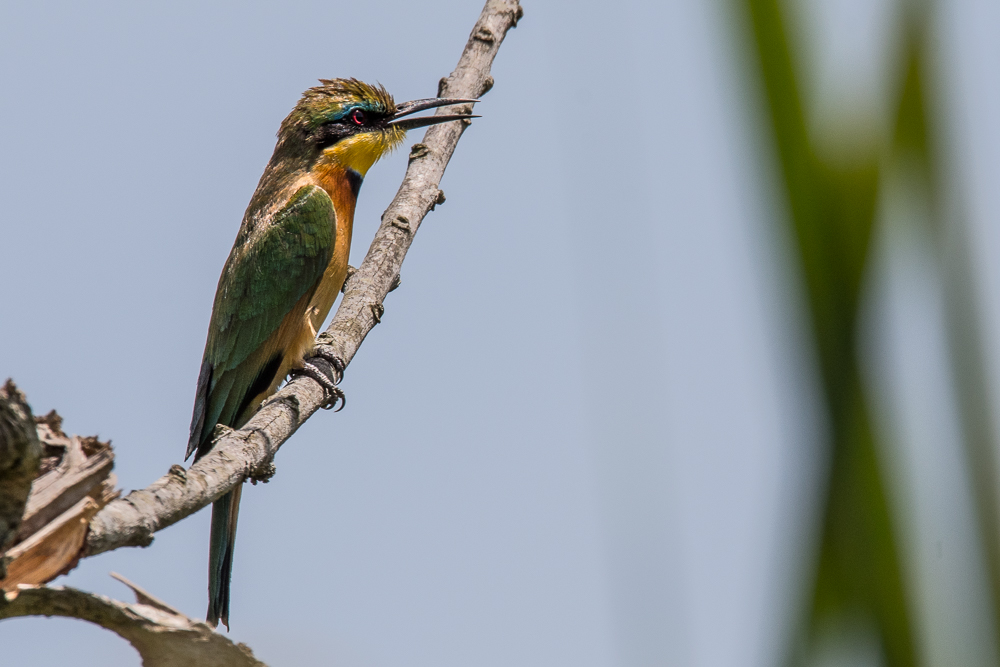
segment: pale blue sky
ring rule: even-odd
[[[244,491],[233,583],[232,635],[271,665],[450,666],[774,665],[788,637],[812,543],[822,422],[782,217],[783,208],[739,22],[727,3],[676,0],[662,3],[525,2],[525,19],[508,37],[493,68],[497,86],[486,96],[442,183],[448,201],[426,219],[403,267],[402,284],[346,374],[347,410],[317,415],[282,449],[273,482]],[[0,343],[0,376],[16,379],[37,413],[58,408],[69,431],[112,439],[122,488],[142,488],[181,460],[215,285],[250,196],[273,147],[275,130],[300,93],[321,77],[351,76],[383,83],[400,101],[434,95],[438,78],[450,72],[482,5],[477,1],[171,4],[11,2],[0,7],[0,186],[7,212],[0,223],[0,263],[9,282]],[[955,185],[972,224],[993,366],[1000,369],[1000,206],[1000,107],[998,10],[984,0],[956,0],[940,16],[938,58]],[[852,0],[800,1],[798,35],[818,73],[811,99],[866,99],[863,82],[895,76],[884,58],[889,13]],[[124,549],[85,561],[60,582],[127,600],[128,591],[106,575],[114,569],[196,618],[205,613],[208,511],[159,534],[150,550]],[[884,346],[937,354],[935,304],[918,240],[896,254],[871,291]],[[138,656],[117,636],[80,622],[35,619],[0,622],[0,640],[10,664],[138,665]],[[404,149],[370,171],[358,206],[352,264],[358,264],[406,166]],[[943,528],[927,520],[913,550],[962,523],[961,462],[945,456],[944,477],[917,476],[935,489],[952,479]],[[922,359],[901,353],[888,361],[886,395],[900,395],[900,414],[925,400],[892,387],[934,385],[937,375],[904,372]],[[954,567],[969,574],[955,585],[975,589],[978,565],[958,537]],[[923,649],[931,665],[947,659],[948,634]],[[943,622],[961,625],[978,607],[958,601]],[[972,629],[962,640],[989,646],[991,638]],[[907,338],[912,320],[928,335]],[[902,306],[878,309],[879,297]]]

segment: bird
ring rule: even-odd
[[[336,385],[345,367],[341,359],[314,355],[313,342],[346,280],[355,206],[363,179],[372,165],[403,142],[408,130],[434,124],[478,117],[464,112],[411,118],[417,112],[442,106],[476,103],[474,99],[428,98],[397,104],[384,87],[348,78],[319,80],[320,85],[307,89],[279,127],[275,149],[250,201],[218,283],[198,380],[185,461],[194,453],[196,461],[213,449],[216,425],[236,429],[244,425],[290,373],[309,375],[323,386],[329,408],[345,397]],[[209,554],[209,602],[205,621],[215,628],[220,620],[229,629],[230,591],[234,547],[242,484],[213,502]]]

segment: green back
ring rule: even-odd
[[[316,289],[332,257],[336,228],[335,211],[330,197],[317,185],[301,187],[272,218],[252,227],[245,223],[227,261],[218,287],[199,381],[187,455],[197,448],[200,455],[207,451],[204,446],[216,424],[235,426],[239,406],[255,383],[268,360],[257,360],[253,369],[246,362],[278,328],[291,309],[303,296]]]

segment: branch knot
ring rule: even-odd
[[[426,157],[430,152],[429,147],[423,143],[416,143],[411,148],[409,155],[409,160],[411,161]]]
[[[446,198],[442,190],[438,189],[437,194],[435,198],[432,202],[430,206],[430,211],[434,211],[437,205],[445,203]]]
[[[390,222],[391,225],[407,233],[412,233],[412,229],[407,218],[402,215],[397,215],[392,218]]]
[[[258,482],[267,484],[276,473],[276,466],[273,460],[273,455],[251,470],[248,476],[249,481],[255,486]]]
[[[472,36],[473,39],[479,41],[489,44],[491,44],[495,41],[495,37],[492,31],[486,26],[480,25],[474,32]]]

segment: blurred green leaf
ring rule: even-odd
[[[832,163],[821,158],[809,136],[783,16],[777,0],[746,0],[773,134],[791,214],[790,221],[807,292],[814,344],[831,428],[829,466],[811,614],[806,626],[812,643],[826,624],[857,619],[872,623],[878,635],[886,663],[892,667],[909,667],[916,664],[914,637],[892,517],[886,498],[886,485],[878,465],[877,446],[858,364],[857,325],[859,300],[874,227],[880,172],[877,155],[856,155],[854,161]],[[794,662],[800,661],[806,656],[792,656]]]

